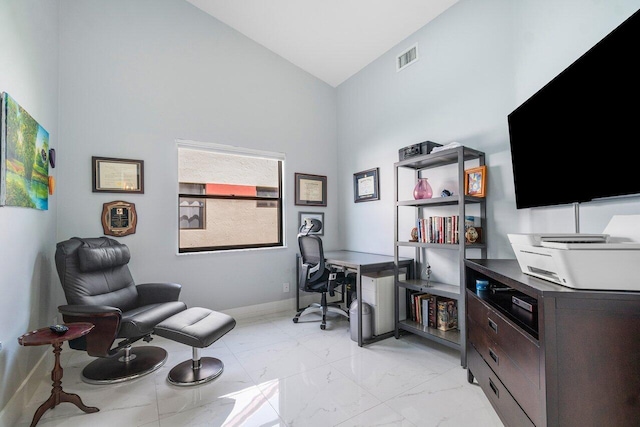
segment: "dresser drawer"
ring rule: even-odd
[[[507,426],[528,427],[535,427],[534,423],[531,421],[513,397],[475,349],[470,346],[467,353],[467,362],[469,371],[471,372],[505,425]]]
[[[542,416],[539,386],[532,383],[522,371],[502,348],[501,346],[490,340],[486,330],[478,326],[474,321],[469,319],[467,323],[468,335],[468,346],[472,346],[481,356],[494,373],[500,378],[510,393],[517,401],[531,419],[537,425],[541,425]]]
[[[488,339],[488,343],[501,349],[501,350],[536,388],[540,388],[540,350],[537,342],[512,324],[496,311],[485,304],[472,293],[467,291],[467,316],[480,330],[485,332]]]

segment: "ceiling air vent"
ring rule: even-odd
[[[401,71],[408,66],[416,62],[419,58],[417,49],[418,45],[416,44],[411,47],[407,49],[397,56],[396,63],[397,71]]]

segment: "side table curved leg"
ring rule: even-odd
[[[67,402],[72,403],[85,412],[90,413],[98,412],[100,408],[94,407],[88,407],[82,402],[80,397],[76,394],[67,393],[61,390],[56,395],[53,391],[49,398],[37,409],[30,425],[32,427],[36,426],[39,420],[46,411],[56,406],[62,402]]]
[[[86,406],[82,401],[79,395],[65,392],[61,391],[59,398],[60,398],[60,402],[67,402],[75,404],[77,407],[86,413],[94,413],[99,411],[99,408]]]
[[[99,412],[99,408],[86,406],[78,395],[63,391],[61,384],[61,380],[63,375],[63,370],[60,363],[61,342],[56,342],[52,344],[54,348],[55,362],[51,377],[53,381],[53,388],[50,397],[36,410],[30,426],[34,427],[45,412],[49,409],[53,408],[62,402],[67,402],[75,404],[78,408],[87,413]]]

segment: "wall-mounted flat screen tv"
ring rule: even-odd
[[[637,11],[609,34],[520,106],[508,115],[509,132],[517,209],[586,202],[596,199],[640,193],[640,11]]]

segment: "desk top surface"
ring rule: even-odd
[[[361,252],[340,250],[338,251],[329,251],[325,252],[325,258],[327,263],[332,263],[354,267],[374,267],[383,265],[387,265],[393,267],[394,260],[393,256]],[[399,260],[399,265],[408,265],[414,260],[410,258],[400,257]]]

